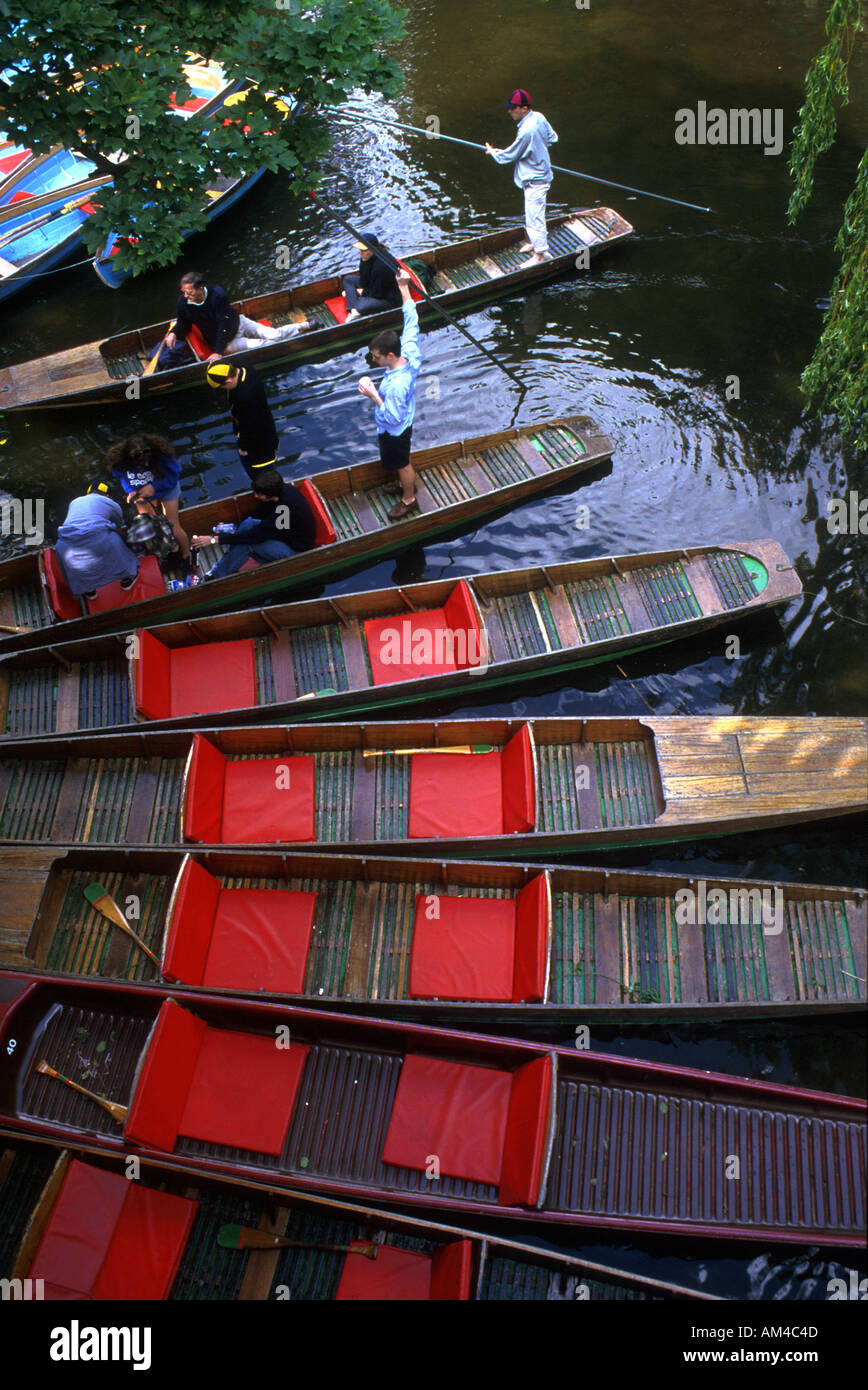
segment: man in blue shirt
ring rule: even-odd
[[[386,487],[398,495],[398,501],[389,514],[390,520],[399,520],[419,508],[416,492],[416,477],[410,458],[412,428],[415,412],[416,381],[421,367],[418,315],[409,289],[410,277],[406,272],[396,276],[403,302],[403,330],[400,336],[392,330],[387,330],[373,337],[368,356],[369,364],[387,369],[378,389],[367,375],[358,384],[359,392],[374,402],[381,463],[386,472],[397,475],[397,481]]]
[[[531,98],[524,89],[516,89],[505,106],[518,127],[516,138],[508,148],[501,150],[486,143],[486,150],[499,164],[515,163],[514,182],[524,191],[527,243],[520,249],[532,251],[532,255],[520,268],[530,268],[551,259],[548,244],[546,220],[546,200],[552,177],[549,146],[558,141],[557,135],[543,115],[531,109]]]

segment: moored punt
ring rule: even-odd
[[[688,1016],[720,1019],[814,1015],[864,1010],[866,1001],[866,893],[859,889],[534,865],[252,852],[40,848],[0,852],[3,910],[0,969],[252,994],[430,1021],[508,1021],[511,1027],[563,1019],[649,1023]]]
[[[610,1229],[835,1246],[859,1245],[864,1236],[864,1101],[808,1090],[513,1040],[228,998],[83,982],[72,985],[0,974],[0,1044],[7,1059],[0,1080],[0,1124],[5,1130],[198,1171],[342,1197]],[[733,1154],[739,1157],[740,1181],[727,1178]]]
[[[666,716],[574,719],[483,719],[211,729],[201,732],[142,730],[128,735],[85,734],[4,741],[0,763],[0,842],[79,844],[299,844],[347,851],[532,857],[596,846],[609,848],[771,828],[864,811],[868,790],[865,719]]]
[[[141,562],[139,580],[125,596],[117,583],[101,591],[85,612],[69,591],[53,550],[30,551],[0,564],[0,653],[105,633],[126,632],[138,626],[249,604],[251,600],[325,577],[353,565],[472,522],[608,461],[614,446],[587,416],[577,416],[498,432],[417,451],[411,456],[417,473],[420,511],[395,524],[387,518],[394,501],[384,490],[384,474],[379,462],[334,469],[294,483],[312,504],[317,518],[316,544],[312,550],[173,593],[152,555]],[[216,523],[237,523],[249,515],[257,503],[249,491],[182,511],[182,524],[189,534],[209,534]],[[218,546],[200,551],[200,564],[210,566],[221,552]]]
[[[23,737],[89,729],[136,728],[138,720],[168,728],[247,723],[264,718],[306,720],[412,702],[551,674],[695,634],[798,597],[802,584],[777,542],[759,541],[582,561],[440,581],[203,618],[139,631],[132,643],[120,635],[57,644],[0,658],[0,735]],[[63,680],[68,698],[59,704],[56,691]]]
[[[0,1227],[11,1234],[9,1259],[0,1262],[0,1278],[43,1280],[43,1298],[84,1298],[248,1301],[253,1300],[580,1300],[682,1299],[717,1300],[715,1295],[551,1251],[544,1252],[522,1241],[303,1194],[271,1191],[261,1183],[230,1184],[148,1164],[134,1184],[127,1181],[123,1164],[97,1152],[81,1158],[33,1142],[6,1147],[0,1136]]]
[[[418,253],[407,261],[416,272],[431,278],[430,294],[445,307],[490,301],[574,269],[586,250],[590,258],[631,236],[633,228],[612,209],[601,207],[555,217],[548,224],[553,260],[528,269],[519,269],[526,257],[519,249],[524,229],[512,228]],[[138,383],[137,398],[203,385],[202,363],[142,375],[151,351],[166,336],[168,320],[0,370],[0,411],[125,402],[131,383]],[[365,316],[347,323],[342,295],[342,273],[302,286],[236,302],[240,314],[278,326],[309,319],[317,327],[287,341],[270,343],[237,355],[238,361],[264,366],[290,359],[296,362],[323,355],[369,339],[379,331],[402,324],[400,310]],[[441,322],[435,310],[423,300],[419,317],[424,321]]]

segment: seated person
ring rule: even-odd
[[[106,458],[112,475],[118,479],[125,492],[127,503],[134,503],[141,514],[151,514],[153,502],[160,504],[170,524],[184,561],[188,561],[191,553],[189,538],[179,523],[180,477],[180,465],[168,441],[160,436],[143,434],[128,438],[108,450]]]
[[[396,273],[374,254],[373,248],[385,250],[377,237],[371,233],[366,233],[361,241],[353,244],[360,251],[360,266],[358,275],[343,276],[344,296],[347,307],[347,321],[366,315],[401,307],[401,296],[396,277]]]
[[[175,320],[161,347],[158,365],[161,369],[184,364],[178,360],[179,341],[188,340],[192,329],[197,328],[199,343],[211,350],[207,361],[215,361],[225,354],[256,348],[266,342],[285,340],[311,327],[309,320],[276,328],[251,320],[234,308],[222,286],[207,284],[200,272],[188,272],[182,278]],[[183,361],[197,360],[189,349]]]
[[[258,503],[251,516],[240,523],[234,533],[221,532],[219,536],[193,536],[193,544],[198,548],[219,542],[230,547],[208,574],[209,579],[222,578],[237,572],[249,558],[266,563],[286,558],[295,552],[311,549],[315,542],[315,517],[309,503],[295,487],[286,483],[278,471],[274,469],[261,473],[255,480],[253,491]]]
[[[113,484],[105,482],[91,484],[86,495],[74,499],[70,504],[65,520],[59,528],[55,550],[70,589],[74,595],[94,600],[98,589],[118,581],[125,590],[132,587],[138,575],[138,559],[122,538],[123,512],[121,506],[112,496]]]

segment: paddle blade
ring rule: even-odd
[[[84,895],[94,908],[126,931],[129,925],[114,900],[101,884],[93,883],[83,888]]]
[[[226,1224],[220,1227],[217,1236],[217,1242],[221,1247],[231,1249],[242,1249],[242,1239],[245,1229],[243,1226],[234,1224]]]

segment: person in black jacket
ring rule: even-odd
[[[360,263],[359,274],[343,276],[344,296],[347,307],[347,322],[362,315],[377,313],[401,306],[401,296],[395,272],[374,255],[373,248],[385,250],[378,238],[373,233],[366,233],[361,241],[353,243],[360,253]]]
[[[199,357],[206,347],[211,352],[205,360],[212,362],[229,353],[248,350],[269,342],[287,339],[312,326],[308,320],[278,328],[256,322],[239,313],[232,304],[222,286],[207,284],[200,272],[188,272],[182,277],[174,327],[164,339],[163,350],[172,355],[180,339],[188,343],[192,329],[198,330],[193,348]]]
[[[213,388],[225,388],[228,394],[232,418],[240,459],[254,486],[263,470],[275,468],[278,444],[278,434],[261,379],[253,366],[240,367],[225,359],[217,359],[208,366],[205,378]]]
[[[286,483],[278,471],[273,468],[259,476],[254,486],[254,494],[258,504],[250,516],[240,523],[233,533],[220,532],[219,536],[195,536],[192,543],[199,548],[220,542],[229,548],[208,574],[207,579],[218,579],[234,573],[251,557],[263,563],[284,559],[295,552],[309,550],[315,543],[315,517],[309,502],[294,486]]]

